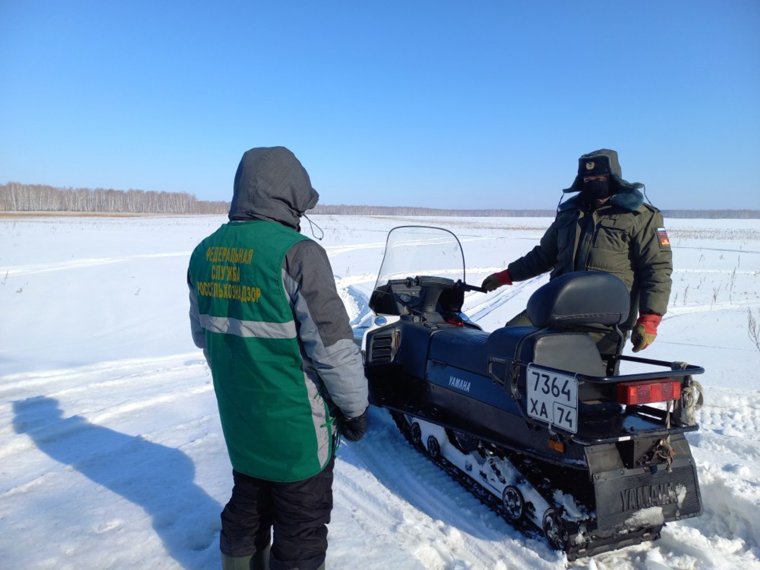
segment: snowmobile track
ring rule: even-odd
[[[506,512],[502,503],[491,493],[487,491],[464,473],[458,469],[441,455],[433,457],[421,442],[415,441],[409,429],[409,424],[402,413],[395,411],[390,411],[391,416],[400,432],[412,447],[440,468],[500,517],[504,519],[508,524],[529,538],[541,541],[545,540],[543,532],[524,517],[518,521],[511,519]]]

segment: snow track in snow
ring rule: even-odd
[[[472,293],[466,300],[464,309],[470,319],[476,323],[500,309],[505,305],[513,301],[518,297],[529,291],[531,292],[537,288],[538,284],[544,281],[546,277],[540,276],[509,286],[505,286],[498,289],[494,292],[487,294],[489,296],[482,299],[482,293]],[[474,297],[474,301],[471,305],[469,300]],[[479,294],[479,298],[474,296]],[[517,310],[515,314],[520,313]]]
[[[336,469],[336,480],[341,489],[336,498],[336,510],[349,509],[354,522],[373,538],[369,542],[376,545],[401,546],[403,553],[394,554],[401,565],[388,567],[435,569],[460,568],[506,568],[511,567],[554,568],[563,555],[552,551],[539,541],[524,537],[487,508],[436,465],[412,448],[398,431],[386,410],[373,409],[371,413],[372,430],[363,441],[340,448],[339,456],[345,464]],[[382,521],[381,529],[391,529],[391,536],[376,531],[377,521]],[[451,521],[450,512],[458,512],[457,520]],[[373,489],[372,495],[368,496],[366,489]],[[383,568],[379,564],[370,568]]]
[[[17,277],[52,272],[77,270],[90,267],[96,267],[120,263],[151,259],[180,258],[185,259],[189,258],[190,251],[183,251],[181,252],[176,252],[113,257],[103,258],[86,258],[63,262],[41,264],[19,265],[7,267],[0,267],[0,275],[7,277]]]

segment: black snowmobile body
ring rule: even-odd
[[[626,356],[604,361],[588,332],[599,326],[615,327],[627,318],[630,298],[624,283],[612,275],[596,272],[576,272],[553,280],[533,293],[526,308],[532,326],[507,326],[488,333],[460,314],[465,292],[479,289],[465,284],[463,256],[460,280],[435,274],[400,277],[398,271],[382,271],[369,305],[377,315],[394,315],[398,320],[365,333],[365,368],[372,404],[388,408],[406,436],[517,527],[534,526],[544,531],[552,547],[565,550],[570,559],[657,538],[664,523],[701,514],[701,501],[695,464],[684,433],[698,429],[694,419],[696,382],[691,377],[704,371],[700,367]],[[452,258],[454,235],[442,229],[404,226],[390,233],[383,266],[387,266],[390,254],[413,251],[430,266],[430,250],[447,250],[441,258]],[[614,374],[615,369],[632,366],[641,370],[628,374]]]

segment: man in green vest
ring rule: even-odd
[[[222,515],[220,543],[223,570],[284,569],[314,570],[324,567],[331,510],[334,455],[338,434],[353,442],[363,437],[367,427],[368,389],[359,348],[355,344],[344,305],[338,296],[330,263],[322,246],[300,234],[300,216],[316,205],[319,195],[312,187],[308,173],[291,151],[283,147],[253,148],[243,155],[236,174],[228,222],[202,241],[191,254],[188,272],[191,329],[195,344],[203,350],[211,371],[225,440],[233,469],[234,488]]]
[[[487,291],[551,271],[551,278],[573,271],[601,271],[616,275],[626,284],[631,295],[631,310],[627,320],[620,328],[626,337],[630,332],[634,353],[647,348],[656,338],[658,326],[666,312],[671,289],[672,255],[670,244],[660,210],[644,201],[643,184],[624,181],[616,150],[602,149],[581,156],[578,165],[578,173],[571,186],[562,192],[578,194],[559,205],[555,219],[535,248],[500,272],[489,275],[481,285]],[[615,332],[602,331],[592,335],[604,357],[622,352],[622,341]],[[522,313],[506,324],[511,325],[529,324],[526,314]]]

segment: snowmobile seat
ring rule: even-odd
[[[525,363],[530,362],[557,369],[597,376],[604,376],[605,366],[593,340],[584,332],[544,330],[531,326],[510,326],[498,329],[489,336],[486,348],[487,359],[494,361],[509,362],[514,359]]]
[[[487,344],[490,334],[480,329],[464,327],[452,327],[436,331],[431,340],[429,358],[463,370],[474,372],[481,375],[486,375],[488,356]]]
[[[593,340],[586,333],[567,331],[559,332],[539,329],[532,326],[513,326],[500,328],[490,334],[481,330],[454,328],[437,331],[431,339],[429,358],[456,368],[474,373],[484,377],[489,377],[489,362],[510,363],[514,358],[526,362],[532,362],[557,369],[597,376],[604,376],[605,366]]]
[[[584,327],[591,325],[617,326],[628,317],[630,299],[626,286],[620,279],[608,273],[584,271],[569,273],[552,280],[537,290],[528,301],[527,314],[534,326],[506,326],[489,333],[475,329],[452,328],[436,331],[430,341],[429,358],[457,368],[488,377],[489,361],[509,362],[515,359],[578,373],[597,376],[605,376],[605,365],[594,342],[584,331]]]

